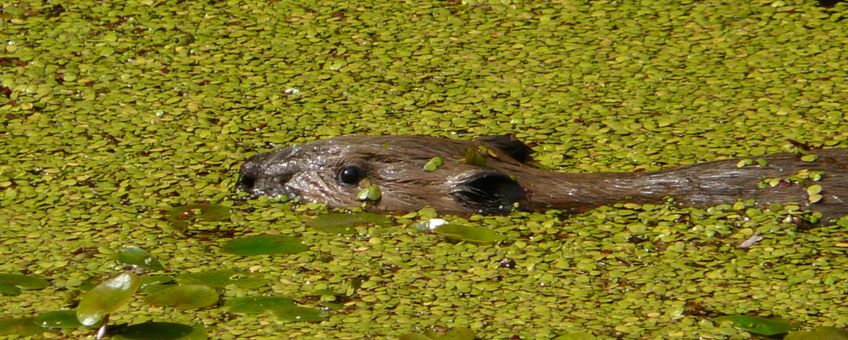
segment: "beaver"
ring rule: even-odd
[[[758,206],[766,207],[772,204],[796,203],[805,209],[821,212],[824,219],[838,217],[848,212],[848,149],[826,149],[810,151],[804,155],[791,153],[707,162],[651,172],[562,173],[543,170],[532,166],[531,148],[510,135],[484,137],[465,141],[423,136],[345,136],[321,140],[252,156],[241,166],[238,182],[240,189],[255,195],[283,196],[324,203],[329,207],[363,207],[372,211],[406,212],[431,207],[442,213],[471,213],[490,214],[507,213],[515,209],[533,211],[556,209],[571,213],[579,213],[595,207],[621,202],[660,203],[669,198],[678,204],[697,207],[705,207],[752,198]],[[376,191],[377,195],[363,195],[363,188]]]

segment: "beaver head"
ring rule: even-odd
[[[426,207],[431,207],[443,212],[470,212],[489,213],[508,212],[525,198],[525,191],[513,175],[529,157],[531,148],[509,136],[484,137],[473,141],[460,141],[422,136],[344,136],[284,148],[274,152],[253,155],[241,168],[238,183],[241,189],[254,195],[283,196],[324,203],[331,207],[355,207],[364,204],[357,197],[365,183],[376,186],[381,194],[380,199],[366,204],[369,210],[396,211],[413,211]],[[443,159],[443,165],[432,171],[425,170],[423,166],[436,157]]]

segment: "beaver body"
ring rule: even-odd
[[[485,137],[470,141],[421,136],[343,136],[284,148],[274,152],[258,154],[247,160],[240,170],[239,188],[255,195],[278,195],[325,203],[331,207],[355,207],[363,204],[361,194],[364,184],[380,189],[379,199],[367,201],[366,209],[377,211],[413,211],[429,206],[443,213],[504,213],[516,208],[533,211],[556,209],[577,213],[595,207],[619,202],[656,203],[671,197],[678,204],[701,207],[752,199],[762,208],[771,204],[796,203],[807,209],[821,212],[826,219],[848,214],[848,149],[816,150],[802,160],[801,154],[781,154],[750,158],[752,163],[735,159],[702,163],[652,172],[561,173],[542,170],[528,165],[531,149],[510,136]],[[437,157],[444,163],[434,169],[424,170],[425,164]]]

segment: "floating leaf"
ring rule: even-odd
[[[287,307],[295,304],[294,300],[285,297],[271,296],[262,296],[258,297],[244,297],[228,300],[226,301],[225,306],[231,313],[246,314],[260,314],[267,310],[271,310],[277,308]]]
[[[392,219],[386,215],[374,213],[363,212],[359,213],[348,214],[342,213],[321,215],[306,221],[306,225],[312,228],[322,232],[334,234],[353,234],[356,232],[355,227],[362,225],[378,225],[387,226],[392,224]]]
[[[118,309],[128,302],[129,300],[139,287],[141,283],[140,277],[132,273],[123,273],[113,278],[107,280],[96,286],[87,292],[81,297],[79,305],[76,310],[76,314],[77,318],[83,326],[91,326],[96,324],[102,320],[106,315]]]
[[[20,294],[20,289],[31,290],[37,290],[46,288],[49,284],[47,280],[38,276],[31,275],[9,274],[0,274],[0,293],[7,295],[16,295]],[[6,294],[6,292],[17,292],[13,294]]]
[[[293,300],[285,297],[271,296],[263,296],[261,297],[245,297],[229,300],[225,303],[225,307],[232,313],[247,314],[260,314],[266,310],[270,310],[278,317],[292,321],[320,321],[325,318],[320,310],[311,308],[297,306]]]
[[[753,164],[753,160],[751,159],[741,159],[736,163],[736,167],[739,168],[740,168]]]
[[[110,336],[114,339],[137,339],[141,340],[152,339],[175,339],[198,340],[208,339],[204,328],[200,326],[193,326],[176,323],[164,322],[153,322],[149,321],[140,324],[136,324],[114,330]]]
[[[437,226],[433,231],[450,239],[465,241],[476,243],[493,243],[498,242],[504,239],[503,236],[489,229],[485,228],[454,224],[448,224]]]
[[[245,272],[228,269],[222,269],[196,273],[188,273],[182,274],[177,277],[177,281],[182,285],[197,284],[204,285],[215,288],[223,288],[231,284],[244,289],[251,289],[260,287],[268,283],[264,278],[258,277]]]
[[[476,338],[475,333],[470,328],[464,327],[458,327],[449,330],[441,335],[429,330],[423,334],[417,333],[411,333],[405,334],[400,337],[401,340],[472,340]]]
[[[718,317],[714,320],[721,322],[722,321],[731,321],[735,327],[742,329],[753,334],[768,336],[783,334],[795,328],[794,324],[785,320],[777,318],[764,318],[748,315],[734,315],[730,316],[726,316]]]
[[[21,289],[16,286],[12,284],[4,283],[0,283],[0,295],[14,296],[19,295],[22,293]]]
[[[556,340],[592,340],[596,339],[596,337],[589,333],[585,332],[581,332],[577,331],[579,332],[570,332],[561,334],[555,338],[553,339]]]
[[[807,154],[800,157],[801,161],[806,162],[814,162],[818,159],[818,155],[814,154]]]
[[[243,256],[250,256],[276,254],[290,254],[302,252],[308,250],[308,246],[301,243],[299,238],[289,236],[275,235],[254,235],[232,240],[222,246],[222,252]]]
[[[356,199],[360,201],[370,201],[375,202],[381,200],[381,192],[379,188],[375,185],[370,183],[360,190],[357,194]]]
[[[25,318],[20,318],[0,319],[0,336],[12,335],[19,336],[31,336],[43,333],[44,329],[34,322],[34,318],[27,317]]]
[[[437,339],[444,340],[474,340],[476,336],[474,332],[470,328],[464,327],[458,327],[452,329],[448,331],[442,336]]]
[[[197,203],[174,207],[166,213],[166,219],[174,229],[182,231],[186,229],[188,225],[197,221],[219,221],[227,219],[231,214],[229,208],[219,205],[207,203]]]
[[[75,310],[60,310],[41,313],[34,319],[34,322],[41,327],[46,328],[58,328],[62,329],[71,328],[77,328],[82,327],[82,325],[77,318]]]
[[[480,148],[470,147],[466,150],[465,157],[465,163],[469,165],[485,166],[487,162],[486,157],[487,151],[482,151],[485,150],[482,146]]]
[[[150,304],[160,306],[168,306],[183,309],[194,309],[209,306],[217,303],[219,296],[217,292],[212,288],[206,285],[191,284],[187,285],[177,285],[164,288],[149,295],[144,300]]]
[[[809,339],[824,340],[848,340],[848,330],[832,327],[818,327],[810,331],[805,331],[791,332],[782,339],[787,340],[805,340]]]
[[[423,170],[430,172],[434,171],[441,167],[444,163],[443,159],[440,157],[436,156],[431,159],[423,166]]]
[[[147,275],[140,277],[141,283],[140,289],[143,291],[148,288],[153,286],[157,286],[166,284],[176,281],[173,277],[166,275]]]
[[[140,248],[133,246],[127,246],[117,251],[114,256],[114,259],[121,263],[131,265],[137,266],[153,270],[163,270],[164,268],[161,263],[146,251]]]

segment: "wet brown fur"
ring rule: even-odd
[[[560,209],[571,212],[579,212],[599,206],[620,202],[651,203],[660,202],[669,197],[679,204],[702,207],[735,202],[740,199],[753,199],[761,206],[777,203],[799,203],[803,208],[821,212],[826,219],[848,214],[848,149],[811,150],[819,157],[815,162],[802,162],[799,154],[782,154],[750,158],[765,161],[765,165],[754,164],[738,167],[738,159],[702,163],[653,172],[629,173],[617,172],[595,173],[566,173],[545,171],[526,165],[530,148],[508,136],[487,137],[471,141],[464,141],[422,136],[346,136],[307,143],[253,156],[242,167],[240,174],[240,188],[256,195],[284,195],[327,204],[331,207],[354,207],[363,204],[355,198],[361,189],[358,185],[344,184],[339,179],[339,172],[346,166],[356,166],[362,169],[365,177],[382,191],[382,199],[367,205],[371,211],[413,211],[429,206],[443,213],[501,213],[511,211],[515,202],[520,210]],[[785,181],[774,187],[760,185],[767,178],[785,179],[803,169],[824,172],[821,181],[797,183]],[[487,147],[485,166],[468,164],[465,156],[470,150],[477,150],[481,144]],[[809,203],[806,187],[814,184],[821,184],[823,197],[818,203]],[[436,155],[444,159],[444,165],[432,172],[424,171],[423,166]]]

